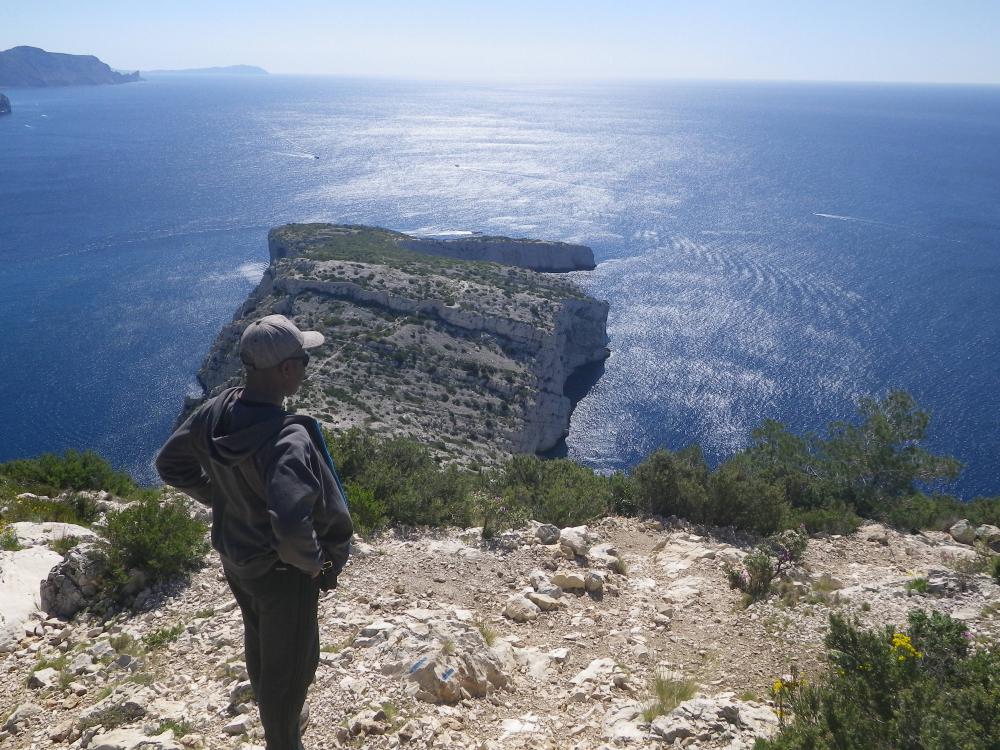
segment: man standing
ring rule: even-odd
[[[243,614],[247,670],[259,708],[268,750],[300,750],[300,715],[318,664],[319,642],[317,614],[319,589],[332,589],[347,560],[353,528],[344,491],[326,448],[318,422],[283,410],[283,399],[296,393],[304,380],[310,349],[324,343],[321,333],[301,330],[283,315],[270,315],[248,325],[240,340],[240,357],[245,367],[245,387],[230,388],[206,402],[179,427],[160,450],[155,464],[162,479],[212,508],[212,545],[219,553],[228,583]]]

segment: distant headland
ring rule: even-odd
[[[252,76],[264,76],[269,75],[269,72],[261,67],[249,65],[233,65],[228,66],[182,69],[164,69],[141,71],[145,75],[229,75]]]
[[[50,52],[30,46],[19,46],[0,52],[0,86],[15,87],[39,87],[117,84],[141,80],[138,71],[126,74],[117,72],[93,55],[76,55]]]

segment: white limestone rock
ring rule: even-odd
[[[556,572],[551,579],[552,584],[565,591],[581,591],[585,590],[586,584],[584,574],[575,572]]]
[[[961,544],[972,545],[976,539],[976,529],[965,518],[957,522],[950,527],[949,532],[953,539]]]
[[[1000,528],[994,525],[984,524],[975,529],[975,535],[976,541],[985,544],[992,552],[1000,553]]]
[[[71,549],[63,560],[49,572],[48,576],[43,580],[40,588],[42,609],[49,614],[66,619],[70,618],[98,594],[101,577],[106,568],[106,559],[95,543],[82,543]]]
[[[21,550],[0,552],[0,654],[13,651],[24,634],[24,627],[33,613],[38,612],[39,584],[62,559],[59,554],[45,547],[31,547]]]
[[[541,610],[538,605],[526,597],[521,595],[517,595],[509,599],[502,613],[510,619],[520,623],[530,622],[537,619]]]
[[[585,525],[576,527],[568,527],[561,530],[558,541],[561,547],[574,555],[582,557],[587,557],[592,544],[596,541],[597,537]]]
[[[26,547],[33,546],[47,546],[54,541],[66,538],[74,537],[81,541],[92,541],[99,538],[95,532],[88,528],[74,524],[58,522],[17,522],[10,525],[14,530],[21,545]]]
[[[173,731],[169,730],[155,736],[148,736],[135,729],[119,728],[95,736],[88,746],[88,750],[151,750],[182,750],[182,746],[174,741]]]
[[[530,591],[524,595],[530,602],[534,604],[542,611],[552,611],[560,608],[564,605],[560,600],[554,597],[534,591]]]

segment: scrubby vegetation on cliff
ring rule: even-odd
[[[837,615],[831,615],[829,632],[825,639],[829,669],[818,683],[812,685],[796,675],[774,682],[773,692],[781,705],[789,707],[794,717],[773,741],[758,740],[754,750],[942,750],[1000,747],[1000,652],[995,645],[972,649],[967,626],[945,615],[914,610],[910,613],[906,630],[890,626],[880,630],[865,630]]]
[[[866,517],[903,529],[941,528],[963,517],[975,524],[1000,524],[1000,498],[980,498],[966,503],[935,490],[958,476],[962,466],[954,459],[932,454],[922,446],[930,419],[905,392],[893,392],[883,399],[861,402],[858,423],[834,422],[825,435],[798,436],[772,420],[753,433],[751,445],[712,470],[697,445],[676,452],[660,448],[629,472],[602,476],[565,459],[547,461],[521,454],[495,468],[466,473],[439,467],[426,447],[405,438],[380,439],[356,430],[328,435],[331,451],[356,499],[353,508],[362,528],[375,529],[398,523],[429,525],[483,523],[490,505],[483,505],[483,496],[506,511],[496,516],[501,526],[526,518],[563,525],[583,523],[607,514],[677,516],[708,526],[731,526],[764,535],[803,525],[809,532],[850,533]]]

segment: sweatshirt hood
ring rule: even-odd
[[[289,415],[281,407],[268,405],[247,405],[238,401],[243,388],[233,388],[223,392],[204,416],[204,422],[199,431],[207,442],[212,459],[227,467],[243,462],[250,456],[267,440],[280,431]]]

